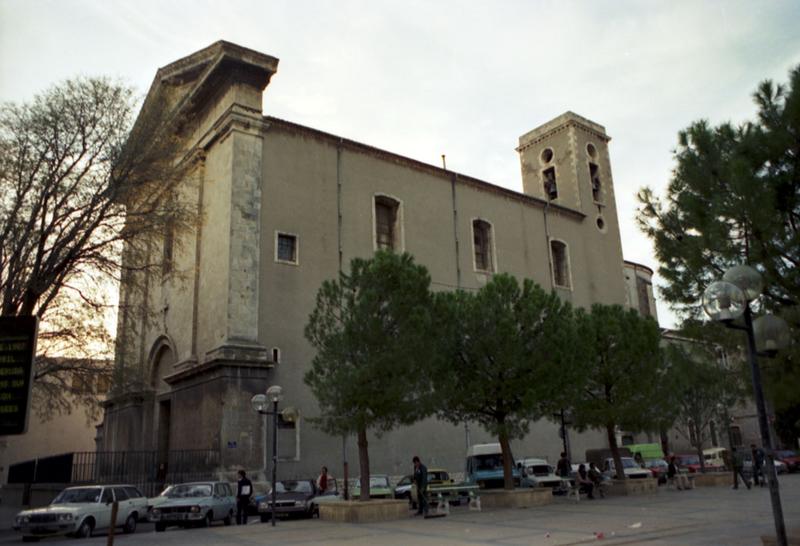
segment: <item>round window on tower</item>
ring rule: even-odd
[[[607,231],[605,222],[602,216],[598,216],[596,219],[596,225],[599,230],[604,233]]]
[[[587,153],[591,159],[596,159],[597,155],[597,151],[595,146],[591,143],[590,143],[588,144],[587,145]]]
[[[554,154],[553,150],[550,148],[545,148],[542,152],[540,158],[541,162],[546,165],[552,161]]]

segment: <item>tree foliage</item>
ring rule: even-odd
[[[616,427],[631,431],[654,430],[663,425],[664,417],[669,410],[670,390],[662,387],[666,374],[666,366],[659,347],[660,333],[657,323],[651,317],[643,318],[635,310],[626,310],[618,305],[594,304],[589,313],[578,313],[579,332],[589,346],[580,367],[585,380],[580,397],[575,398],[572,412],[576,427],[605,429],[613,456],[618,479],[625,479],[616,438]]]
[[[416,265],[410,255],[380,251],[370,260],[357,258],[352,260],[349,273],[341,273],[338,280],[324,282],[317,295],[316,305],[305,328],[305,335],[317,352],[304,379],[318,401],[321,414],[316,423],[328,433],[338,435],[355,433],[358,439],[361,480],[361,500],[369,500],[369,463],[367,431],[373,430],[380,433],[401,425],[411,424],[430,413],[427,375],[420,373],[433,335],[431,324],[432,297],[428,272],[423,266]]]
[[[528,431],[529,421],[549,416],[563,407],[570,398],[581,378],[573,364],[580,353],[580,339],[577,335],[571,306],[526,278],[521,287],[514,277],[500,273],[476,293],[462,291],[437,293],[437,330],[440,334],[442,356],[433,376],[439,417],[454,423],[476,421],[498,438],[503,452],[505,489],[513,488],[510,440],[523,437]]]
[[[135,101],[130,88],[103,78],[79,78],[57,85],[24,104],[4,104],[0,110],[0,313],[4,315],[35,315],[42,319],[43,346],[55,352],[37,360],[34,388],[45,387],[52,393],[65,392],[51,386],[68,384],[71,378],[83,383],[97,374],[110,374],[109,366],[97,364],[98,344],[106,343],[105,356],[112,352],[107,335],[97,327],[97,319],[109,306],[105,295],[126,269],[141,270],[155,266],[146,250],[153,239],[162,239],[167,225],[179,230],[195,220],[197,211],[170,197],[187,172],[175,128],[170,126],[160,104],[154,103],[139,118],[136,131],[130,132]],[[121,256],[122,242],[130,243],[124,264]],[[83,360],[87,365],[74,366],[75,359]]]

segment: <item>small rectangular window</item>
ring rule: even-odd
[[[554,284],[559,287],[570,288],[570,283],[569,262],[567,252],[567,248],[566,244],[560,241],[551,241],[551,255],[553,263],[553,276]]]
[[[636,276],[636,282],[638,305],[640,314],[644,316],[651,316],[652,314],[650,304],[648,288],[652,285],[643,278]]]
[[[297,237],[294,235],[283,233],[277,233],[276,242],[276,261],[281,262],[294,264],[298,264],[298,258]]]
[[[488,222],[481,220],[473,220],[473,237],[474,249],[475,269],[479,271],[493,271],[492,249],[491,238],[491,226]]]

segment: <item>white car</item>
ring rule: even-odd
[[[627,479],[635,479],[652,478],[653,476],[651,471],[645,468],[642,468],[632,457],[621,457],[621,461],[623,466],[623,470]],[[616,477],[615,467],[613,458],[607,458],[605,461],[603,474],[612,479]]]
[[[93,531],[107,529],[111,524],[112,506],[115,500],[118,504],[116,526],[121,526],[126,534],[135,532],[138,520],[146,514],[147,498],[133,485],[95,485],[66,488],[46,507],[22,511],[15,517],[13,529],[22,533],[24,542],[32,542],[44,537],[64,534],[81,538],[90,537]]]
[[[517,461],[517,465],[522,471],[523,476],[530,482],[533,487],[547,487],[555,489],[562,487],[562,478],[556,475],[553,468],[546,459],[536,458],[527,458]]]

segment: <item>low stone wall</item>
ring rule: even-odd
[[[525,508],[533,506],[539,506],[552,503],[553,501],[552,489],[548,488],[524,488],[526,489],[504,490],[482,490],[479,492],[482,508]]]
[[[733,481],[732,473],[728,472],[722,472],[718,473],[695,473],[691,474],[695,487],[720,486],[728,486],[732,485]]]
[[[656,494],[658,485],[656,478],[644,478],[642,479],[612,480],[605,485],[605,494],[620,496],[629,495],[633,495]]]
[[[795,528],[787,530],[787,542],[788,546],[800,546],[800,528]],[[761,535],[761,541],[763,546],[778,546],[777,539],[775,535]]]
[[[402,519],[410,517],[409,504],[407,500],[382,499],[376,499],[365,502],[355,501],[348,501],[325,503],[319,505],[319,517],[323,520],[346,523],[367,523]]]

